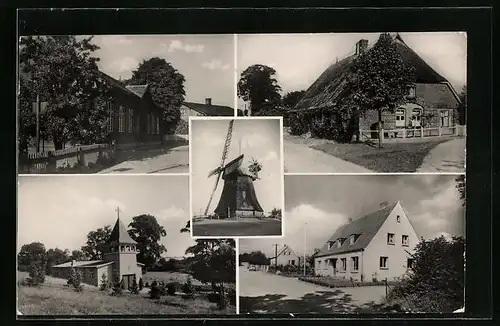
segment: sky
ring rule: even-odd
[[[260,250],[270,257],[274,252],[273,244],[288,245],[299,254],[304,253],[304,228],[306,232],[307,242],[306,252],[312,252],[314,248],[320,248],[334,233],[338,227],[346,223],[349,218],[356,219],[379,209],[381,202],[391,203],[399,201],[405,210],[419,237],[430,239],[442,234],[448,237],[465,235],[465,212],[457,190],[454,175],[339,175],[317,176],[285,175],[285,193],[284,238],[274,239],[240,239],[240,253]]]
[[[234,36],[230,34],[220,35],[99,35],[94,37],[93,42],[101,48],[94,53],[101,59],[97,66],[104,72],[117,79],[127,79],[131,77],[132,73],[142,61],[156,56],[165,59],[185,77],[185,101],[191,102],[204,103],[206,98],[212,98],[212,103],[234,107],[235,95],[234,73],[235,69],[234,50]]]
[[[325,33],[321,34],[238,34],[237,47],[237,64],[238,78],[243,70],[254,64],[264,64],[276,69],[278,82],[282,89],[282,95],[291,91],[305,90],[332,64],[348,56],[354,54],[356,42],[361,39],[368,39],[371,46],[378,39],[379,33]],[[466,70],[467,46],[466,33],[456,32],[426,32],[424,33],[399,33],[404,41],[435,70],[449,80],[449,81],[459,93],[466,82]]]
[[[23,176],[19,177],[18,196],[18,235],[17,250],[23,245],[33,242],[42,242],[47,249],[56,248],[73,250],[78,249],[86,243],[86,236],[89,232],[108,225],[114,226],[117,218],[116,208],[120,207],[120,219],[126,226],[132,221],[132,217],[142,214],[150,214],[156,217],[158,221],[166,230],[167,236],[162,238],[160,242],[166,246],[167,252],[163,255],[171,257],[183,256],[186,249],[194,243],[189,233],[179,233],[189,219],[188,188],[188,176],[118,176],[108,175],[102,176],[82,175],[62,176]]]
[[[262,169],[259,173],[259,179],[253,182],[257,198],[266,214],[274,208],[282,208],[282,186],[283,180],[282,175],[280,126],[279,119],[256,119],[246,120],[236,119],[233,126],[232,139],[226,160],[226,164],[240,155],[240,141],[241,143],[241,154],[245,154],[243,165],[248,166],[252,157],[262,164]],[[194,215],[203,214],[215,183],[215,177],[208,178],[209,172],[219,166],[221,162],[222,153],[227,133],[230,119],[221,120],[191,120],[190,139],[192,175],[192,207]],[[218,203],[223,187],[223,180],[220,180],[208,213],[213,212]]]

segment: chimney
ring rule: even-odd
[[[348,218],[348,223],[352,223],[353,219],[352,221],[352,218]]]
[[[72,260],[71,263],[71,267],[73,267],[75,265],[76,261],[77,260]]]
[[[380,204],[380,208],[383,208],[387,206],[388,204],[388,202],[383,202],[381,203]]]
[[[212,105],[211,100],[211,98],[205,98],[205,104],[208,105]]]
[[[360,39],[356,44],[356,55],[360,55],[360,54],[364,53],[368,46],[368,40],[364,39]]]

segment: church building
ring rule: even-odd
[[[110,281],[114,281],[118,278],[123,281],[125,290],[132,286],[134,279],[137,283],[142,276],[142,270],[143,264],[137,262],[137,255],[139,251],[136,243],[129,235],[122,221],[118,218],[111,233],[110,237],[106,243],[102,260],[80,261],[72,261],[57,265],[52,267],[52,277],[67,278],[71,267],[81,271],[83,278],[82,282],[91,285],[100,286],[103,275],[106,275],[106,280]]]

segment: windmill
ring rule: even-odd
[[[242,166],[244,155],[242,154],[225,165],[225,163],[231,142],[234,120],[230,120],[228,130],[222,154],[220,165],[208,174],[208,178],[215,176],[215,182],[214,187],[209,199],[204,215],[207,216],[214,195],[217,189],[220,179],[224,179],[224,184],[220,199],[215,211],[218,218],[235,218],[252,216],[257,217],[263,216],[263,210],[257,199],[253,183],[257,178],[256,174],[249,171]]]

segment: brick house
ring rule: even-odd
[[[458,129],[454,128],[459,122],[459,107],[461,103],[459,96],[451,84],[431,67],[415,52],[405,43],[398,33],[394,39],[398,51],[402,58],[404,63],[415,68],[416,79],[414,83],[408,86],[408,92],[405,103],[397,108],[392,112],[386,109],[382,113],[382,125],[384,130],[391,131],[385,133],[384,137],[415,137],[425,135],[420,133],[421,128],[434,129],[424,131],[426,136],[454,135]],[[355,59],[368,49],[368,41],[363,39],[356,43],[355,53],[333,64],[322,73],[319,77],[307,90],[305,95],[297,104],[294,109],[290,111],[291,115],[301,114],[308,129],[314,121],[329,119],[329,112],[341,98],[347,84],[348,75]],[[360,130],[368,130],[371,138],[377,138],[378,113],[375,109],[360,115],[358,123]],[[415,132],[402,131],[419,129]]]
[[[411,258],[419,239],[405,211],[399,201],[390,205],[384,202],[379,210],[354,220],[340,227],[336,231],[328,240],[315,257],[315,275],[326,276],[369,282],[375,279],[380,280],[387,278],[389,280],[403,276],[413,263]]]

